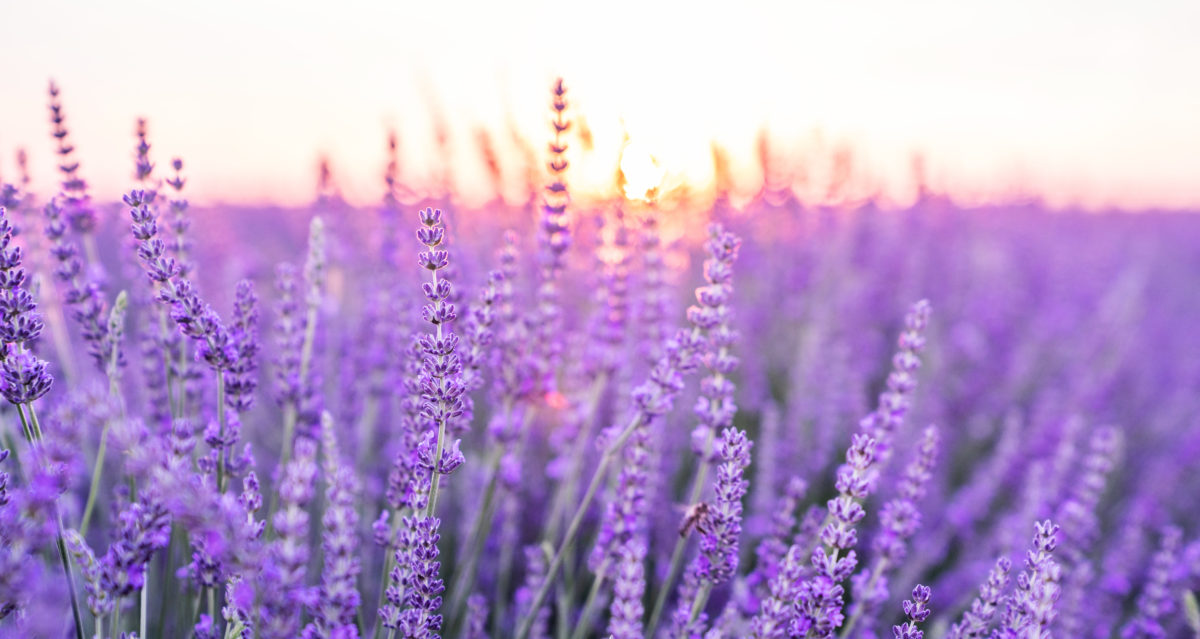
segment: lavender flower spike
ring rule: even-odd
[[[855,597],[850,616],[841,632],[841,637],[849,637],[857,624],[872,627],[879,609],[888,592],[888,570],[902,562],[907,552],[906,543],[920,527],[922,518],[917,504],[925,494],[940,443],[939,433],[933,425],[925,429],[915,457],[905,469],[898,496],[885,504],[880,514],[882,528],[873,541],[872,547],[875,552],[869,568],[865,568],[853,577]]]
[[[931,590],[928,586],[918,585],[912,590],[912,598],[903,602],[903,609],[908,620],[902,625],[893,626],[894,639],[923,639],[924,633],[916,625],[926,620],[931,612],[928,607],[931,596]]]
[[[314,621],[305,630],[305,639],[342,637],[354,628],[355,614],[361,600],[356,583],[361,563],[356,553],[358,517],[355,502],[358,485],[350,467],[340,459],[332,416],[326,411],[322,416],[322,429],[324,449],[324,472],[326,484],[326,505],[323,520],[324,528],[322,545],[325,562]]]
[[[1008,557],[1001,557],[989,573],[987,579],[980,588],[979,594],[964,614],[963,619],[952,627],[947,635],[947,639],[981,639],[988,635],[991,623],[1003,600],[1009,581],[1009,574],[1012,564]]]
[[[96,226],[96,214],[87,191],[87,183],[79,175],[80,164],[73,154],[75,148],[68,139],[69,133],[66,127],[62,104],[59,98],[60,90],[52,80],[49,86],[49,105],[52,128],[51,132],[57,143],[56,151],[60,158],[59,170],[62,174],[61,187],[64,195],[66,216],[73,230],[89,239]],[[89,245],[89,255],[94,263],[94,252]]]
[[[749,484],[743,477],[745,469],[749,466],[751,444],[744,431],[734,428],[726,428],[717,450],[721,461],[718,467],[715,489],[716,499],[700,541],[700,554],[696,562],[695,574],[701,581],[699,592],[691,603],[687,625],[691,625],[699,616],[713,587],[732,578],[737,569],[742,519],[742,500]]]
[[[1048,519],[1035,524],[1036,531],[1031,549],[1026,554],[1026,570],[1018,577],[1018,588],[1009,601],[999,629],[1000,637],[1041,637],[1050,627],[1055,617],[1055,605],[1060,593],[1061,569],[1051,555],[1057,546],[1058,526]]]
[[[842,612],[844,590],[841,582],[848,578],[857,564],[857,557],[853,549],[857,542],[857,533],[855,528],[866,514],[860,502],[870,494],[870,470],[875,458],[875,442],[870,436],[860,433],[855,435],[846,455],[846,463],[838,469],[836,485],[839,494],[827,503],[828,512],[825,524],[820,533],[822,546],[813,551],[811,561],[815,574],[802,583],[800,596],[796,601],[791,633],[799,636],[829,638],[845,619]]]
[[[564,256],[571,242],[567,210],[570,198],[564,175],[568,165],[565,155],[567,147],[562,135],[570,128],[570,122],[565,119],[566,103],[564,82],[558,78],[553,89],[554,138],[550,146],[551,158],[548,164],[552,177],[543,202],[539,238],[540,281],[536,293],[537,303],[535,333],[541,391],[550,392],[556,389],[555,377],[562,353],[563,339],[561,333],[562,313],[558,280],[564,267]]]
[[[916,386],[916,374],[921,364],[919,356],[925,345],[925,333],[930,313],[929,301],[921,300],[914,304],[905,317],[905,327],[897,341],[897,351],[893,358],[893,369],[888,376],[885,389],[879,396],[877,409],[863,420],[859,428],[870,434],[877,441],[877,461],[876,476],[892,455],[892,438],[904,421],[911,403],[911,395]]]
[[[1160,545],[1151,562],[1148,578],[1137,600],[1137,607],[1135,615],[1121,630],[1121,639],[1162,639],[1168,636],[1168,628],[1163,625],[1175,604],[1171,586],[1173,572],[1176,568],[1182,536],[1181,529],[1170,525],[1162,533]]]
[[[308,505],[314,495],[314,481],[317,473],[316,458],[316,442],[306,437],[297,438],[293,458],[284,470],[284,477],[279,489],[281,504],[279,511],[274,514],[274,529],[278,536],[268,549],[269,559],[261,573],[263,598],[261,636],[271,639],[293,639],[297,633],[305,590],[305,570],[309,557],[307,538],[309,529]]]
[[[406,559],[409,565],[404,582],[407,608],[400,616],[399,629],[405,639],[432,639],[438,636],[442,625],[442,617],[438,612],[441,605],[444,584],[439,575],[440,566],[438,548],[440,520],[434,517],[423,517],[415,516],[406,519],[400,544],[402,549],[397,551],[397,560]],[[390,639],[395,629],[388,634]]]
[[[457,317],[454,304],[449,301],[453,292],[451,281],[439,277],[439,272],[449,264],[449,253],[440,247],[446,239],[441,210],[428,208],[420,212],[421,227],[417,232],[417,238],[426,249],[418,254],[419,264],[431,273],[431,281],[422,286],[427,303],[422,309],[422,318],[434,326],[434,333],[420,336],[420,344],[425,357],[422,363],[421,384],[423,399],[422,416],[436,427],[436,432],[426,433],[422,448],[433,450],[423,452],[424,462],[431,476],[428,502],[424,511],[427,516],[435,514],[441,475],[453,472],[462,461],[456,442],[447,448],[447,430],[463,413],[462,396],[465,390],[461,380],[462,364],[456,351],[459,340],[450,327]]]
[[[15,405],[29,404],[47,393],[54,379],[46,370],[47,364],[29,351],[29,347],[40,335],[43,325],[32,296],[25,288],[26,274],[21,265],[23,251],[13,243],[13,227],[6,216],[6,209],[0,206],[0,343],[0,350],[0,391],[7,400]]]

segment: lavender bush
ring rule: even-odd
[[[157,174],[149,122],[137,124],[128,193],[92,193],[70,141],[66,93],[50,86],[51,139],[60,158],[61,189],[34,195],[27,179],[3,187],[0,211],[0,437],[0,635],[13,637],[380,638],[834,638],[1150,638],[1200,636],[1195,594],[1200,588],[1200,425],[1200,220],[1179,214],[1085,215],[1021,205],[965,210],[930,195],[906,210],[805,206],[786,194],[767,192],[737,208],[724,196],[705,208],[652,192],[649,200],[571,198],[572,112],[562,81],[553,85],[544,188],[523,206],[459,207],[449,196],[420,200],[404,185],[393,136],[379,211],[355,211],[334,196],[327,164],[311,211],[248,211],[189,207],[182,160],[171,160],[169,178]]]

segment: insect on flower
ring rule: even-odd
[[[693,530],[702,533],[706,533],[710,514],[710,505],[702,501],[687,507],[679,531],[680,537],[686,537]]]

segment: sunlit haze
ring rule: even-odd
[[[320,156],[328,157],[337,189],[353,204],[379,202],[389,129],[400,136],[401,179],[419,194],[448,189],[467,204],[480,204],[496,193],[482,148],[496,153],[504,198],[520,199],[531,175],[528,163],[544,161],[547,135],[546,93],[556,75],[566,80],[576,125],[571,138],[572,190],[581,197],[615,193],[620,155],[628,140],[663,172],[662,186],[709,194],[715,189],[714,156],[724,158],[734,199],[758,193],[764,179],[811,202],[876,196],[887,205],[912,202],[920,184],[966,203],[1041,197],[1053,206],[1200,207],[1200,37],[1200,4],[1189,0],[1156,2],[744,2],[733,12],[725,4],[621,1],[588,4],[553,2],[168,2],[110,2],[5,2],[0,12],[4,91],[0,104],[0,178],[11,179],[19,146],[29,151],[34,189],[49,194],[55,178],[45,94],[49,78],[58,82],[82,171],[99,199],[115,200],[131,183],[134,122],[147,117],[158,163],[178,155],[187,161],[192,199],[203,202],[302,204],[313,200]],[[655,177],[650,163],[626,187],[653,188],[634,181]]]

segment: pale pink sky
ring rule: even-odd
[[[400,129],[406,177],[420,189],[440,170],[430,110],[441,112],[450,125],[456,190],[470,201],[486,196],[489,187],[474,141],[481,127],[492,132],[514,189],[519,177],[518,152],[505,128],[508,119],[541,150],[548,133],[548,89],[555,74],[567,78],[574,113],[585,117],[597,143],[587,155],[576,146],[574,183],[582,191],[606,188],[620,149],[623,128],[658,159],[670,180],[704,186],[712,179],[710,140],[728,148],[741,192],[758,188],[755,136],[765,126],[778,153],[805,167],[811,183],[826,180],[835,151],[852,147],[863,189],[902,202],[913,196],[911,155],[924,154],[932,186],[973,202],[1020,194],[1040,194],[1054,204],[1200,207],[1200,3],[1190,0],[1152,2],[975,1],[897,2],[888,0],[718,3],[633,0],[585,3],[514,0],[503,2],[280,2],[217,0],[197,2],[47,1],[0,3],[0,49],[4,89],[0,102],[0,177],[13,179],[15,147],[29,148],[37,190],[48,194],[54,178],[44,94],[48,77],[58,80],[84,173],[100,199],[116,199],[131,183],[134,118],[148,116],[156,160],[184,156],[193,200],[298,204],[312,200],[318,153],[330,155],[341,189],[353,203],[379,200],[386,129]]]

